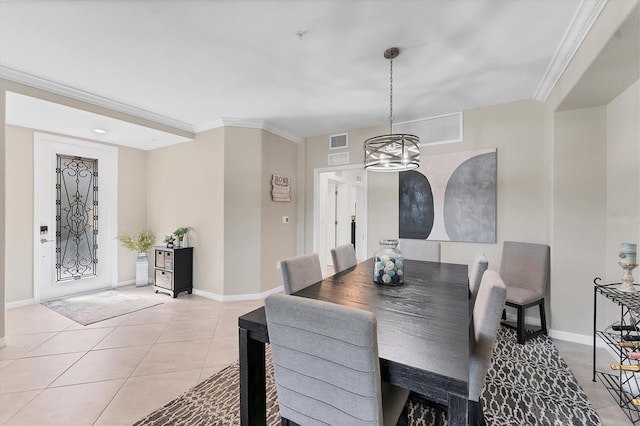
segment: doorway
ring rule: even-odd
[[[352,242],[355,244],[356,256],[359,261],[367,258],[366,223],[366,174],[360,165],[348,166],[318,169],[314,170],[314,239],[313,243],[314,251],[319,254],[321,264],[325,275],[333,267],[330,251],[334,247]]]
[[[34,302],[46,300],[108,288],[117,287],[117,147],[41,133],[34,133]]]

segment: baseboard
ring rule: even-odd
[[[117,283],[116,287],[121,287],[131,285],[136,283],[135,279],[131,280],[123,281]]]
[[[230,295],[222,295],[201,290],[194,288],[193,290],[193,294],[202,297],[222,302],[234,302],[241,301],[260,300],[266,298],[268,295],[284,291],[283,285],[266,291],[261,293],[252,294]]]
[[[6,338],[4,337],[0,337],[0,348],[2,348],[6,346]]]
[[[35,299],[31,298],[30,299],[26,299],[12,302],[9,302],[5,303],[5,309],[7,310],[14,309],[34,304],[34,300]]]

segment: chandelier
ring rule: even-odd
[[[376,136],[368,139],[364,142],[364,167],[366,171],[385,172],[395,172],[409,170],[419,167],[420,156],[419,137],[409,134],[393,134],[393,59],[397,57],[400,52],[398,48],[394,47],[385,50],[384,57],[390,60],[390,111],[389,118],[390,130],[389,134]]]

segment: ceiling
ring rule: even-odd
[[[386,123],[389,111],[389,62],[382,56],[385,49],[396,45],[402,52],[394,62],[393,103],[396,123],[478,107],[526,99],[545,100],[606,1],[602,0],[522,1],[486,0],[428,1],[394,0],[222,1],[186,0],[0,1],[0,73],[2,77],[146,119],[183,131],[175,141],[163,141],[159,135],[132,136],[113,142],[107,133],[103,140],[147,149],[186,140],[184,131],[193,133],[231,123],[262,127],[293,140]],[[70,121],[68,127],[94,129],[97,117],[90,113],[65,116],[65,109],[18,97],[19,103],[9,98],[7,118],[22,123],[35,122],[28,127],[51,125],[37,122],[40,107],[53,122]],[[103,128],[113,123],[105,117]]]

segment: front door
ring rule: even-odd
[[[35,302],[117,286],[117,147],[39,133],[34,133],[34,298]]]

